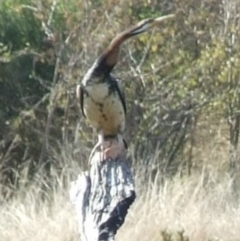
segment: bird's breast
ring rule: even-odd
[[[102,130],[105,135],[116,135],[124,129],[125,123],[125,115],[123,105],[119,96],[118,92],[113,89],[110,89],[108,83],[102,83],[98,84],[84,87],[86,92],[84,96],[84,112],[88,120],[92,126],[98,130]]]

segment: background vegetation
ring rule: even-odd
[[[160,16],[170,13],[177,13],[176,18],[149,32],[124,44],[119,62],[113,73],[123,81],[126,91],[128,110],[126,137],[130,146],[129,152],[140,183],[148,181],[156,186],[157,180],[163,184],[161,191],[172,192],[165,186],[172,179],[176,178],[183,186],[176,186],[185,193],[184,187],[190,185],[189,194],[195,189],[190,209],[195,201],[197,209],[192,211],[200,214],[202,205],[209,205],[208,200],[199,205],[199,197],[209,196],[202,191],[207,187],[215,186],[216,196],[227,202],[231,199],[238,200],[239,168],[240,87],[239,83],[240,45],[240,3],[236,0],[179,0],[175,1],[139,0],[108,1],[92,0],[6,0],[0,2],[0,190],[1,194],[0,199],[3,204],[12,197],[15,201],[8,207],[2,209],[4,215],[16,209],[16,205],[29,199],[33,204],[33,216],[24,209],[20,213],[25,215],[26,220],[33,220],[38,217],[35,209],[42,208],[47,201],[65,197],[57,188],[67,188],[69,183],[76,175],[76,171],[85,169],[89,152],[96,140],[96,136],[80,114],[75,97],[75,87],[97,56],[116,34],[143,18]],[[226,212],[226,202],[214,215],[221,210],[225,218],[232,224],[230,217],[239,207]],[[36,200],[24,196],[27,191],[36,198],[36,192],[46,200],[39,204]],[[186,196],[176,196],[175,208],[183,211],[181,204]],[[188,234],[196,240],[210,239],[220,231],[207,233],[202,239],[191,236],[192,228]],[[197,190],[188,183],[199,178],[202,187]],[[216,191],[227,187],[230,191],[229,195]],[[48,211],[44,209],[47,213],[41,222],[49,221]],[[165,216],[151,220],[157,223]],[[222,230],[222,225],[214,226],[216,230]],[[148,203],[142,209],[152,206]],[[235,235],[232,240],[237,240]]]

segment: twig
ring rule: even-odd
[[[57,82],[60,63],[63,50],[63,45],[60,46],[59,52],[57,56],[54,73],[52,87],[52,91],[51,91],[49,99],[50,99],[50,106],[47,118],[45,131],[44,135],[44,139],[43,141],[41,150],[39,158],[39,162],[40,164],[42,163],[49,146],[48,139],[49,141],[49,136],[51,124],[55,107],[55,100],[57,96],[56,90],[54,88]]]

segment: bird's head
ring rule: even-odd
[[[129,31],[130,35],[132,36],[140,34],[147,31],[148,30],[153,27],[160,24],[161,23],[165,20],[168,19],[172,18],[176,15],[173,14],[172,14],[165,16],[153,19],[154,18],[143,19],[145,20],[140,21],[137,25],[132,28],[132,31]]]
[[[151,18],[145,19],[141,21],[136,25],[131,27],[117,35],[112,41],[108,47],[105,50],[97,59],[94,63],[93,65],[88,71],[84,77],[83,81],[82,82],[84,85],[93,83],[99,83],[105,80],[116,64],[117,62],[121,44],[126,40],[132,37],[133,36],[138,35],[157,25],[161,24],[165,20],[173,18],[175,16],[174,14],[170,14],[162,17],[156,18]]]

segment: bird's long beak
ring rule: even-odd
[[[171,14],[164,16],[154,19],[153,23],[152,21],[152,26],[155,26],[161,23],[166,20],[171,19],[175,17],[175,14]]]

